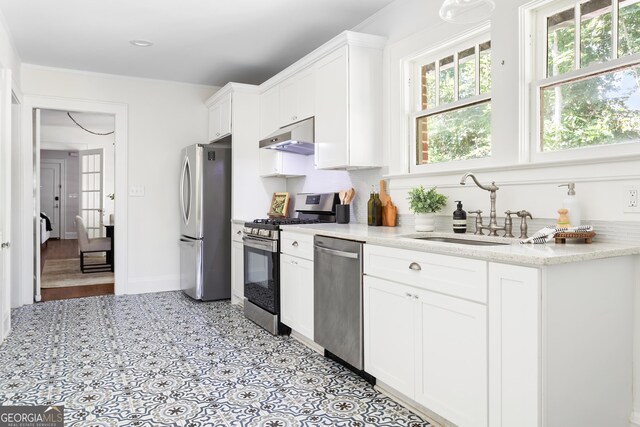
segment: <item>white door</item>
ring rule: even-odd
[[[10,234],[11,218],[10,188],[11,182],[11,137],[10,117],[11,105],[11,75],[9,70],[0,70],[0,343],[5,339],[10,329],[10,243],[7,238]]]
[[[418,295],[415,289],[411,287],[365,275],[364,280],[364,342],[365,370],[387,385],[413,399],[414,395],[415,361],[415,339],[417,302],[413,295]]]
[[[80,159],[80,215],[83,219],[86,227],[89,238],[103,237],[103,184],[104,159],[103,149],[93,149],[79,151]]]
[[[56,162],[48,162],[45,160],[41,160],[40,173],[40,211],[49,217],[52,229],[51,234],[51,238],[61,238],[61,232],[60,228],[61,220],[61,164]]]
[[[457,425],[484,427],[488,425],[487,342],[487,306],[480,304],[420,289],[417,293],[419,306],[419,325],[416,337],[417,346],[416,357],[416,401]]]

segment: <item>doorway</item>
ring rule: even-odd
[[[39,113],[39,173],[37,177],[40,206],[40,248],[35,248],[40,254],[40,281],[41,297],[42,301],[89,296],[113,294],[115,285],[113,248],[110,241],[115,237],[109,231],[114,223],[114,192],[115,140],[114,135],[115,117],[110,114],[41,109]],[[93,252],[96,243],[101,243],[105,251]]]

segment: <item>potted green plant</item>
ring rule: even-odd
[[[444,208],[447,202],[447,197],[437,192],[436,187],[433,187],[427,191],[422,184],[419,187],[413,188],[408,192],[409,208],[415,215],[415,231],[435,231],[435,214]]]

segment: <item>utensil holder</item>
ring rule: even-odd
[[[336,222],[342,224],[346,224],[350,222],[350,205],[337,205],[336,208]]]

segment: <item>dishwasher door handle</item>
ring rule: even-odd
[[[319,252],[328,254],[345,258],[357,259],[359,258],[359,254],[358,253],[348,252],[332,249],[321,247],[317,245],[313,247]]]

